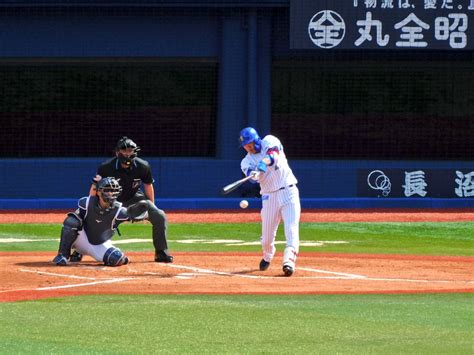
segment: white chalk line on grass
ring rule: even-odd
[[[168,240],[169,244],[174,242],[182,244],[220,244],[226,246],[243,246],[260,245],[261,243],[259,240],[255,241],[246,241],[238,239],[208,239],[203,238],[199,239],[190,239]],[[23,243],[46,242],[58,242],[59,238],[47,238],[49,239],[41,238],[36,239],[30,238],[15,238],[11,237],[3,238],[0,233],[0,243]],[[348,244],[348,241],[310,241],[300,240],[300,246],[305,247],[320,247],[329,244]],[[121,244],[144,243],[151,243],[151,239],[133,238],[135,239],[124,239],[114,240],[114,244],[120,245]],[[285,244],[285,241],[275,241],[275,244]]]
[[[0,243],[16,243],[35,242],[48,242],[52,241],[57,242],[58,240],[57,238],[53,239],[50,238],[46,239],[39,239],[19,238],[0,238]]]

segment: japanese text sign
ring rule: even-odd
[[[320,50],[343,49],[416,49],[470,50],[474,49],[473,19],[474,15],[474,0],[334,0],[330,1],[318,0],[292,0],[290,11],[290,49],[311,49]]]

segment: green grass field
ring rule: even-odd
[[[343,353],[366,354],[397,353],[473,354],[474,350],[474,319],[473,294],[440,294],[379,295],[347,295],[267,296],[257,295],[233,296],[196,295],[87,296],[6,303],[0,303],[0,353],[194,353],[260,353],[302,353],[306,354]],[[454,223],[305,223],[300,226],[301,252],[320,252],[474,256],[474,223]],[[259,252],[259,224],[175,224],[169,226],[169,243],[172,251],[244,251]],[[0,226],[0,251],[50,251],[53,257],[57,249],[60,225],[38,225],[12,224]],[[146,242],[120,245],[124,251],[152,251],[150,225],[134,224],[121,227],[122,236],[115,239],[146,239]],[[26,242],[4,242],[9,238],[33,240]],[[276,240],[284,240],[281,229]],[[314,244],[319,241],[325,241],[320,246]],[[240,244],[256,242],[248,246]],[[276,248],[281,252],[282,246]]]
[[[474,256],[474,222],[452,223],[442,223],[303,223],[300,227],[300,239],[303,244],[301,251],[312,251],[350,253],[441,255]],[[174,251],[248,251],[259,252],[260,223],[248,223],[246,224],[173,224],[169,226],[169,246]],[[56,251],[61,227],[59,224],[0,224],[0,239],[11,238],[51,239],[43,242],[0,243],[0,251]],[[116,236],[114,240],[119,241],[125,239],[146,239],[146,242],[129,244],[121,248],[127,251],[153,251],[151,240],[151,226],[147,224],[125,224],[120,227],[122,236]],[[234,243],[230,246],[226,246],[222,243],[212,243],[216,240],[240,240],[244,242],[255,242],[255,245],[241,245]],[[343,241],[348,243],[338,244],[327,243],[322,246],[305,246],[304,241]],[[282,227],[279,228],[277,240],[284,241]],[[190,239],[203,241],[192,243],[183,242]]]

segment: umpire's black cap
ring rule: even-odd
[[[125,136],[123,136],[117,143],[116,147],[116,151],[118,151],[124,149],[132,148],[134,151],[136,153],[140,151],[140,147],[131,139]]]

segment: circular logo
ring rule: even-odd
[[[367,177],[367,183],[370,188],[374,190],[381,190],[383,195],[385,197],[389,195],[391,191],[391,183],[389,178],[385,175],[383,171],[379,170],[372,170]]]
[[[321,48],[328,49],[335,47],[341,43],[344,37],[346,28],[343,18],[337,13],[331,10],[323,10],[314,15],[309,22],[308,29],[308,33],[311,40],[315,45]]]

